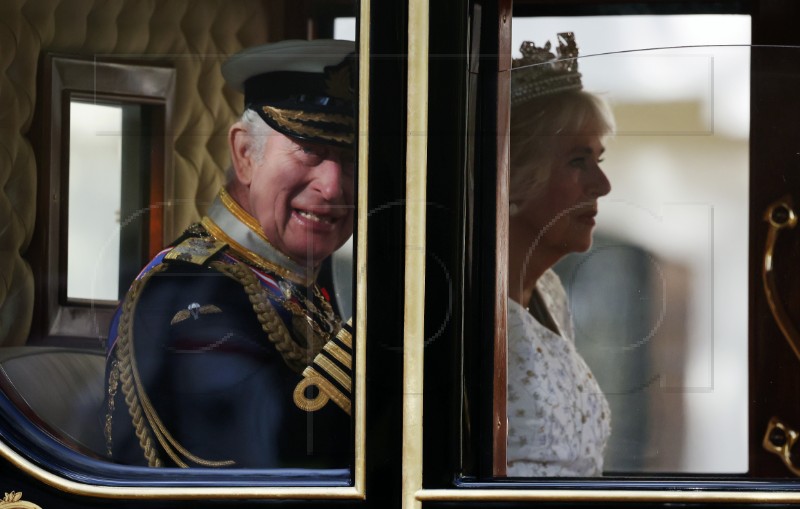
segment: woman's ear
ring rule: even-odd
[[[236,122],[231,127],[229,131],[228,139],[232,165],[237,181],[244,186],[249,186],[252,179],[253,166],[252,151],[252,138],[249,133],[243,126],[241,122]]]

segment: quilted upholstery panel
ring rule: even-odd
[[[27,137],[36,104],[36,83],[39,59],[44,51],[69,55],[117,55],[155,57],[172,61],[178,71],[173,133],[175,192],[174,223],[166,226],[176,233],[201,216],[220,184],[228,161],[226,142],[227,128],[241,110],[241,97],[225,88],[218,68],[226,56],[244,47],[282,38],[280,20],[283,16],[283,2],[267,0],[31,0],[1,0],[0,5],[0,346],[23,345],[29,332],[33,301],[33,274],[25,256],[32,237],[35,221],[37,158]]]

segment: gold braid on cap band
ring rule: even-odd
[[[303,124],[302,121],[325,122],[343,125],[352,129],[355,121],[350,117],[339,114],[311,113],[300,110],[290,110],[280,109],[268,106],[263,106],[262,110],[276,122],[285,127],[302,136],[312,136],[333,141],[349,144],[353,143],[353,132],[337,134],[315,127]]]
[[[573,32],[557,33],[558,41],[557,56],[550,51],[551,47],[550,40],[541,49],[530,41],[523,42],[520,48],[522,54],[521,58],[513,60],[511,78],[511,105],[515,106],[534,98],[564,91],[582,89],[581,75],[578,71],[578,51]]]

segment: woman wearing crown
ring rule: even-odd
[[[507,472],[509,476],[594,476],[602,474],[604,449],[610,433],[610,413],[607,402],[589,368],[575,348],[574,329],[564,288],[551,267],[568,253],[585,251],[590,248],[599,198],[610,192],[610,184],[600,167],[604,140],[613,130],[613,119],[607,105],[599,98],[583,90],[577,67],[577,50],[572,33],[559,34],[558,58],[550,52],[550,43],[539,49],[529,42],[522,44],[522,58],[515,59],[512,73],[510,147],[508,352],[508,429]]]

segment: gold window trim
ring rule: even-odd
[[[406,190],[406,235],[404,308],[403,435],[402,461],[403,465],[402,509],[421,509],[423,502],[461,501],[466,502],[622,502],[753,503],[800,503],[800,493],[769,491],[699,491],[693,486],[681,491],[667,490],[607,489],[603,490],[561,489],[422,489],[423,437],[423,403],[425,256],[427,159],[427,133],[429,0],[409,0],[408,31],[408,88]]]
[[[357,275],[355,291],[356,299],[355,333],[356,337],[355,388],[355,405],[354,426],[355,430],[353,486],[345,487],[180,487],[115,487],[82,483],[67,479],[39,467],[0,440],[0,455],[21,471],[42,483],[73,495],[113,499],[190,499],[194,498],[211,499],[345,499],[362,500],[366,498],[365,485],[366,470],[365,458],[366,310],[367,261],[366,261],[368,204],[367,196],[368,182],[369,87],[370,53],[369,23],[361,23],[359,31],[359,110],[358,175],[359,191],[357,199],[357,253],[355,270]],[[361,0],[358,16],[364,20],[370,19],[370,0]]]
[[[535,501],[542,502],[615,502],[665,503],[670,502],[701,503],[795,503],[800,502],[800,494],[791,492],[699,491],[688,487],[686,491],[648,490],[609,490],[527,489],[510,490],[506,489],[439,489],[419,490],[415,495],[417,501],[470,501],[515,502]]]
[[[429,8],[428,0],[408,0],[408,33],[406,157],[406,193],[405,260],[403,358],[403,412],[402,487],[401,508],[406,509],[421,509],[421,503],[414,494],[422,488],[424,329],[426,227],[426,187],[427,183],[428,101]]]

